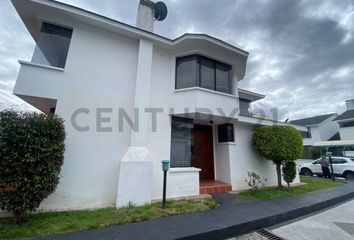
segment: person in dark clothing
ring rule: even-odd
[[[321,160],[321,166],[323,174],[323,177],[326,178],[331,178],[331,174],[329,168],[330,164],[328,158],[327,159],[324,155]]]

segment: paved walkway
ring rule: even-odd
[[[275,226],[271,231],[275,234],[289,240],[305,240],[309,239],[316,240],[330,240],[334,239],[349,240],[354,240],[354,200],[353,200],[311,216],[309,216],[306,218],[297,220],[297,221],[280,226]]]
[[[269,227],[325,208],[352,198],[354,198],[354,184],[345,184],[342,186],[309,193],[299,196],[266,201],[252,201],[240,199],[234,195],[226,193],[221,193],[214,195],[215,199],[220,202],[221,206],[216,209],[212,210],[162,218],[158,219],[130,224],[113,226],[85,231],[48,236],[49,237],[35,238],[50,240],[77,239],[94,240],[98,239],[113,240],[133,239],[137,240],[141,239],[145,240],[192,239],[224,239],[244,234],[257,229]]]

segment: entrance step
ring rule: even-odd
[[[200,180],[200,194],[210,194],[214,193],[227,192],[232,191],[232,188],[230,184],[219,181],[213,180]]]

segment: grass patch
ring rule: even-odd
[[[33,213],[27,222],[21,225],[13,224],[12,219],[0,219],[0,239],[6,239],[24,237],[28,237],[73,231],[89,229],[102,227],[115,224],[122,224],[153,219],[167,216],[200,211],[216,208],[218,205],[211,197],[198,200],[167,201],[166,208],[162,210],[160,202],[139,207],[131,206],[119,209],[111,208],[107,208],[95,210],[73,211],[61,212]]]
[[[283,190],[279,190],[275,188],[265,188],[258,191],[247,190],[239,193],[238,195],[242,197],[252,199],[267,200],[290,196],[298,195],[313,191],[334,187],[343,184],[339,182],[334,182],[330,180],[327,180],[319,178],[309,178],[300,176],[301,183],[306,183],[305,185],[297,186],[296,187],[284,188]]]

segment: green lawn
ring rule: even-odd
[[[296,187],[284,188],[284,190],[279,190],[275,188],[268,188],[262,189],[258,191],[247,190],[240,193],[238,195],[245,198],[264,200],[267,200],[279,198],[287,196],[291,196],[303,194],[309,192],[318,190],[337,186],[343,184],[339,182],[332,182],[331,180],[327,180],[319,178],[311,178],[299,176],[302,183],[306,183],[305,185],[297,186]]]
[[[12,219],[0,219],[0,239],[5,239],[36,236],[73,231],[95,228],[116,224],[120,224],[129,223],[157,218],[161,217],[211,209],[215,208],[219,205],[211,198],[206,198],[198,200],[167,201],[166,209],[161,209],[161,203],[156,203],[139,207],[131,206],[119,209],[109,208],[95,210],[59,212],[41,213],[35,213],[31,215],[28,222],[21,225],[16,225],[12,223]]]

